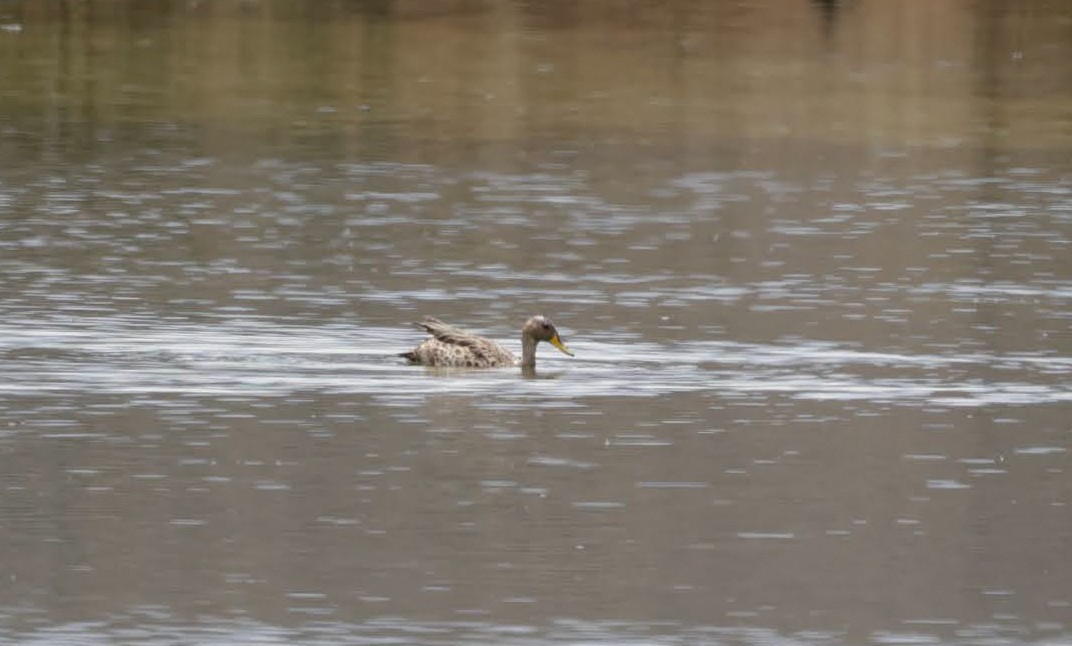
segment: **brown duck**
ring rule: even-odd
[[[530,369],[535,368],[536,348],[540,341],[546,341],[567,355],[574,356],[561,339],[552,321],[541,315],[530,317],[521,330],[522,355],[520,360],[512,353],[495,341],[472,334],[447,324],[435,318],[428,317],[416,325],[433,336],[411,350],[400,355],[415,364],[439,367],[484,368],[515,366]]]

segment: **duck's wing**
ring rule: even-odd
[[[437,357],[434,361],[424,361],[419,358],[410,357],[408,353],[402,356],[424,363],[439,363],[454,362],[472,367],[488,367],[502,365],[509,365],[515,362],[514,356],[499,344],[489,339],[477,336],[459,328],[452,326],[432,317],[427,317],[416,325],[434,337],[422,344],[430,353],[448,355],[449,359],[441,359]],[[436,349],[438,345],[442,350]]]
[[[438,319],[433,317],[426,317],[420,322],[416,323],[416,326],[424,330],[430,334],[436,339],[445,343],[451,344],[468,346],[474,344],[472,343],[485,340],[459,328],[449,325]]]

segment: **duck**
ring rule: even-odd
[[[534,370],[536,361],[536,346],[544,340],[571,358],[575,354],[565,345],[551,319],[542,315],[535,315],[528,319],[521,330],[522,354],[520,359],[500,344],[492,340],[469,333],[433,317],[427,317],[416,325],[432,336],[411,350],[399,355],[413,364],[435,367],[480,368],[492,368],[518,366],[527,370]]]

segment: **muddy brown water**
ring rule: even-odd
[[[1063,643],[1072,638],[1072,526],[1069,446],[1072,442],[1072,123],[1068,118],[1072,9],[1058,3],[885,2],[591,3],[262,2],[0,2],[0,367],[0,642],[26,644],[624,643],[647,644]],[[537,371],[432,371],[406,365],[396,356],[422,339],[409,323],[428,313],[518,346],[519,325],[537,311],[552,316],[577,357],[541,346]]]

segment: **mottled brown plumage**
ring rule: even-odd
[[[574,355],[560,339],[557,331],[549,318],[537,315],[530,318],[522,329],[522,356],[520,360],[512,353],[495,341],[474,335],[429,316],[416,325],[433,336],[413,349],[400,355],[413,363],[429,366],[469,368],[487,368],[513,366],[534,368],[536,346],[541,341],[547,341],[569,356]]]

